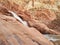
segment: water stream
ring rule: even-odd
[[[12,16],[22,23],[24,25],[28,26],[27,22],[22,20],[16,13],[12,11],[7,11],[9,12],[13,15]]]
[[[60,35],[55,35],[48,34],[44,35],[47,39],[51,41],[56,45],[60,45]]]

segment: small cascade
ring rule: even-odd
[[[13,16],[15,18],[23,24],[27,26],[28,26],[27,22],[22,20],[16,13],[12,11],[7,11],[10,12]]]

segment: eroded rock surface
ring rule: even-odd
[[[42,33],[57,34],[59,34],[60,36],[60,32],[55,31],[55,30],[48,27],[47,25],[56,19],[56,14],[52,11],[50,9],[46,9],[44,8],[37,10],[39,9],[35,9],[38,7],[35,5],[39,5],[40,3],[36,4],[38,3],[36,2],[32,5],[33,7],[28,9],[27,11],[27,7],[24,6],[28,6],[25,4],[29,4],[29,1],[27,0],[28,1],[20,0],[16,1],[18,0],[1,0],[0,3],[0,45],[54,45],[54,44],[43,36],[44,35],[40,33]],[[18,17],[21,16],[19,17],[23,20],[21,21],[26,21],[28,25],[27,26],[20,22],[19,19],[18,19],[15,17],[13,16],[15,15],[8,11],[11,11],[15,13]],[[54,1],[54,0],[53,1],[51,0],[53,5]],[[42,2],[41,4],[43,4],[42,7],[44,5]],[[33,2],[35,1],[33,0],[32,0]],[[36,6],[36,8],[34,7],[35,6]],[[21,3],[22,2],[24,3]]]
[[[6,16],[7,15],[0,15],[0,27],[1,25],[0,29],[0,33],[1,31],[0,36],[1,42],[0,43],[3,43],[3,45],[53,45],[53,43],[48,40],[38,31],[34,28],[31,28],[24,25],[17,21],[18,20],[12,21],[14,19],[10,20],[9,21],[10,17],[8,15],[8,20]],[[2,38],[1,39],[1,37],[2,37]],[[5,43],[4,44],[4,42],[5,42]]]
[[[11,1],[7,0],[8,2],[10,2],[10,3],[8,3],[9,4],[8,7],[5,1],[0,1],[1,2],[3,3],[0,5],[0,9],[2,7],[5,8],[5,9],[2,9],[3,11],[0,12],[5,13],[6,16],[6,13],[10,13],[8,12],[10,10],[16,13],[19,16],[28,23],[29,26],[36,28],[37,30],[39,30],[40,32],[43,32],[43,33],[50,33],[50,34],[60,34],[60,33],[52,29],[48,28],[48,26],[46,24],[49,24],[52,21],[56,19],[56,15],[54,14],[55,13],[49,10],[49,9],[41,9],[41,10],[35,10],[35,12],[33,12],[34,14],[31,14],[30,10],[25,10],[24,11],[20,8],[21,5],[19,5],[14,1],[11,2]],[[4,12],[5,11],[5,9],[8,11]],[[17,8],[17,7],[19,7]],[[4,4],[4,5],[3,4]],[[3,5],[3,6],[2,5]],[[40,12],[40,13],[39,13]],[[38,15],[37,15],[38,14]]]

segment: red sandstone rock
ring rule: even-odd
[[[2,15],[3,17],[1,19],[1,14],[0,17],[0,27],[1,25],[0,30],[0,45],[53,45],[53,43],[48,40],[38,31],[34,28],[30,28],[26,26],[25,26],[19,22],[18,21],[14,21],[14,22],[10,20],[8,20],[10,17],[7,19],[5,18],[7,16]],[[6,19],[4,20],[3,21],[4,18]],[[7,21],[6,22],[6,20],[7,20]]]
[[[6,8],[8,10],[14,11],[17,15],[19,15],[20,17],[22,17],[23,20],[27,21],[29,25],[29,26],[36,28],[38,30],[45,33],[45,30],[47,33],[50,33],[53,32],[53,34],[60,34],[60,33],[57,32],[57,33],[56,32],[55,30],[54,31],[49,31],[53,29],[49,29],[46,24],[50,23],[51,21],[53,21],[54,19],[56,19],[56,15],[54,14],[55,13],[47,9],[42,9],[42,10],[39,10],[35,12],[33,16],[29,11],[24,11],[20,8],[21,5],[19,5],[16,2],[13,1],[12,2],[10,0],[5,0],[5,1],[2,0],[2,4],[0,0],[1,7],[3,5],[4,8]],[[5,13],[8,13],[8,11],[7,12],[4,12],[4,10],[2,11],[2,14],[3,12]],[[10,2],[6,4],[6,2]],[[35,21],[37,19],[37,21]],[[19,8],[16,8],[19,7]],[[7,1],[5,2],[5,1]],[[47,23],[47,22],[49,22]],[[4,4],[4,5],[3,4]],[[8,4],[9,4],[9,5]],[[7,5],[8,5],[8,6]],[[38,15],[37,15],[38,14]],[[43,15],[43,16],[42,15]],[[37,26],[36,26],[37,25]],[[42,29],[42,30],[41,30]]]

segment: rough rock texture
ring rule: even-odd
[[[49,24],[56,19],[56,14],[54,14],[54,12],[49,9],[52,9],[52,7],[54,11],[54,9],[58,10],[56,6],[55,8],[55,5],[52,4],[56,4],[54,2],[54,0],[50,0],[50,2],[51,5],[50,5],[45,2],[49,2],[49,1],[46,1],[42,0],[42,3],[38,2],[40,1],[30,0],[0,0],[0,45],[54,45],[54,44],[43,36],[44,35],[40,33],[44,33],[57,34],[60,34],[60,32],[59,32],[54,29],[50,29],[52,28],[48,27],[48,23]],[[26,26],[21,23],[14,17],[13,18],[13,14],[12,14],[8,11],[11,11],[15,13],[16,13],[16,15],[21,17],[22,19],[28,23],[28,26]]]
[[[29,12],[34,19],[44,23],[47,24],[56,19],[56,16],[54,12],[48,9],[39,9],[41,10],[36,10],[32,11],[30,10]],[[28,13],[28,12],[27,11],[27,13]]]
[[[27,21],[29,26],[36,28],[38,30],[43,33],[60,34],[60,33],[54,30],[52,30],[52,29],[48,28],[48,26],[46,24],[50,23],[51,21],[53,21],[54,19],[56,19],[56,15],[54,14],[54,12],[51,11],[49,9],[42,9],[35,12],[34,14],[31,14],[31,12],[28,10],[26,11],[26,10],[22,10],[21,7],[20,7],[21,5],[19,5],[15,2],[15,0],[13,1],[12,2],[10,0],[0,1],[0,2],[2,2],[2,3],[0,3],[1,4],[0,7],[6,8],[5,9],[2,9],[3,11],[0,11],[4,13],[5,9],[7,9],[7,12],[5,12],[5,14],[8,13],[9,10],[14,11],[15,13],[18,14],[20,17],[23,18],[23,20]],[[6,4],[6,2],[10,2],[8,4]],[[5,1],[7,1],[5,2]],[[17,8],[17,7],[19,7]],[[39,13],[39,12],[41,12]],[[37,13],[35,14],[35,13]],[[3,5],[4,4],[4,5]],[[9,5],[8,4],[9,4]],[[3,6],[2,6],[3,5]],[[8,5],[8,6],[7,6]],[[0,8],[1,9],[1,8]],[[23,8],[24,9],[24,8]],[[38,14],[38,15],[37,15]],[[38,18],[37,18],[38,17]]]
[[[16,20],[14,20],[14,18],[10,16],[11,17],[7,16],[6,18],[6,15],[1,15],[0,13],[0,27],[1,25],[0,30],[0,45],[53,45],[53,43],[49,41],[38,31],[34,28],[30,27],[32,28],[30,28],[26,26],[25,26]],[[7,17],[8,17],[8,18],[7,19]],[[10,18],[11,18],[11,19],[10,20]]]

